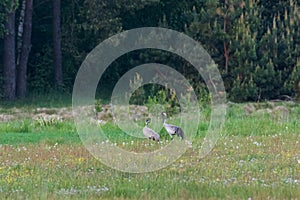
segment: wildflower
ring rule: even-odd
[[[85,161],[85,158],[81,157],[79,157],[78,160],[79,163],[81,163]]]
[[[261,146],[261,143],[255,141],[255,142],[252,143],[257,146]]]

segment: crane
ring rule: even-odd
[[[184,139],[184,134],[183,130],[179,127],[171,124],[167,124],[166,121],[167,116],[166,112],[162,112],[163,120],[163,125],[166,130],[167,131],[171,138],[172,139],[173,139],[173,135],[177,135],[178,136],[182,138],[180,139]]]
[[[149,139],[156,140],[154,141],[159,141],[160,139],[160,138],[159,134],[150,128],[148,126],[149,122],[150,124],[150,119],[146,119],[145,124],[146,122],[146,126],[143,128],[143,132],[144,136],[148,138]]]

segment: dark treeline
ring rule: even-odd
[[[52,91],[71,92],[76,73],[88,53],[103,40],[121,31],[144,26],[156,26],[168,28],[182,32],[199,41],[210,54],[217,64],[222,75],[229,98],[234,101],[256,101],[268,99],[282,98],[287,96],[300,100],[300,0],[285,1],[281,0],[270,1],[264,0],[192,0],[188,1],[176,0],[65,0],[0,0],[0,53],[2,61],[0,65],[0,98],[11,100],[18,98],[23,98],[31,94],[45,94]],[[196,90],[203,91],[205,85],[200,83],[201,78],[195,72],[189,64],[165,52],[157,51],[143,51],[129,53],[123,56],[111,65],[99,83],[101,87],[100,96],[107,97],[114,84],[127,70],[139,64],[156,61],[173,66],[191,80]]]

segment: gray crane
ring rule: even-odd
[[[166,130],[170,136],[171,138],[172,139],[173,139],[173,135],[177,135],[178,136],[182,138],[180,139],[184,139],[184,134],[183,130],[179,127],[171,124],[167,124],[166,121],[167,116],[166,112],[162,112],[163,118],[163,125]]]
[[[149,122],[150,124],[150,119],[148,119],[145,121],[146,125],[143,129],[143,132],[144,136],[148,138],[149,139],[156,140],[154,141],[159,141],[160,139],[160,137],[158,133],[148,127]]]

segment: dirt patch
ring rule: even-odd
[[[4,114],[0,114],[0,122],[6,122],[14,120],[16,118],[12,115]]]
[[[0,115],[0,122],[7,122],[15,120],[21,120],[27,118],[31,119],[37,122],[37,123],[41,123],[46,125],[67,120],[73,120],[73,111],[71,107],[55,108],[46,108],[40,107],[42,108],[36,108],[31,110],[21,109],[14,108]],[[108,121],[113,121],[115,117],[137,121],[144,118],[148,116],[148,108],[145,106],[130,105],[129,108],[125,106],[120,106],[102,105],[99,113],[96,109],[91,106],[86,107],[82,107],[79,111],[81,113],[86,113],[85,116],[94,116],[94,120],[102,122],[100,123],[105,123]]]
[[[243,109],[246,115],[252,116],[261,115],[265,115],[269,116],[274,120],[284,122],[282,121],[287,121],[291,110],[290,106],[284,105],[277,105],[273,102],[268,102],[264,104],[256,104],[258,103],[250,104],[245,104],[247,105],[243,106]]]

